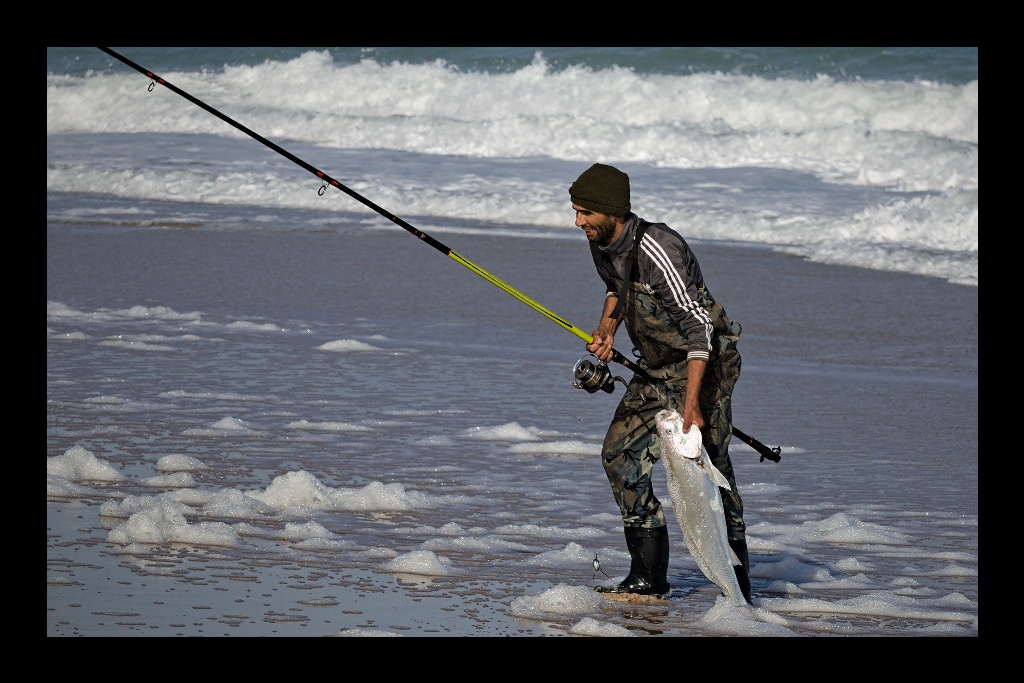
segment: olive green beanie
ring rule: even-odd
[[[596,163],[582,173],[569,189],[572,203],[596,212],[619,217],[625,216],[630,210],[630,192],[628,175],[609,165]]]

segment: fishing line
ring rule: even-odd
[[[202,101],[109,48],[100,46],[101,50],[150,78],[150,91],[159,83],[290,160],[319,178],[322,184],[318,191],[321,197],[330,186],[338,189],[403,228],[431,246],[564,328],[588,343],[593,341],[591,335],[541,305],[437,240],[384,209],[334,178]],[[635,372],[640,371],[638,366],[624,357],[618,351],[613,351],[616,361]]]
[[[99,46],[99,49],[149,78],[148,90],[153,91],[158,83],[203,109],[303,168],[321,180],[318,195],[323,196],[328,188],[334,187],[386,218],[515,298],[588,343],[594,341],[591,335],[533,300],[429,235],[416,228],[345,185],[328,174],[241,124],[225,114],[109,48]],[[751,437],[744,436],[746,442],[765,457],[778,462],[780,449],[770,449]],[[648,376],[643,368],[613,349],[612,360],[642,376]],[[597,388],[603,388],[603,384],[607,379],[601,371],[603,365],[599,364],[593,368],[598,372],[593,379],[602,383]],[[584,374],[589,374],[590,368],[578,364],[577,369]],[[741,435],[734,427],[733,432]]]
[[[148,149],[162,151],[163,155],[147,153],[147,162],[152,169],[144,173],[128,173],[115,157],[103,160],[103,167],[90,169],[112,175],[125,195],[148,200],[191,203],[200,208],[208,206],[225,207],[254,205],[250,197],[240,204],[232,200],[239,190],[252,194],[252,188],[273,189],[275,199],[255,206],[268,212],[279,210],[331,213],[321,205],[325,199],[338,214],[353,213],[352,206],[344,207],[335,195],[325,193],[322,198],[309,202],[309,182],[295,180],[287,169],[292,167],[276,154],[261,153],[250,144],[242,144],[247,138],[231,129],[212,123],[209,117],[199,115],[194,107],[187,107],[175,93],[154,87],[149,93],[157,99],[158,123],[147,126],[137,124],[152,119],[154,103],[150,100],[140,105],[137,97],[130,97],[120,91],[113,93],[115,105],[111,107],[110,97],[109,86],[103,85],[98,96],[92,89],[75,84],[59,83],[53,86],[82,101],[83,112],[103,112],[103,116],[121,123],[108,128],[113,132],[136,136],[145,141]],[[243,156],[227,172],[199,174],[201,199],[198,203],[193,197],[169,193],[166,189],[178,186],[173,165],[161,166],[159,159],[173,161],[181,158],[182,150],[203,145],[201,135],[207,135]],[[161,222],[161,226],[196,225],[189,217],[173,223]],[[130,219],[132,224],[148,225],[150,221],[133,214]],[[95,191],[92,186],[82,189],[73,185],[69,191]],[[230,192],[217,192],[217,188],[226,184],[233,188]],[[73,127],[61,133],[78,134],[79,130]],[[180,136],[191,141],[183,142],[168,136]],[[211,84],[204,82],[201,87],[210,88]],[[213,216],[203,215],[199,220]]]

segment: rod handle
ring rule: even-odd
[[[733,434],[756,450],[761,456],[761,462],[766,458],[775,462],[779,462],[781,458],[781,447],[770,448],[756,439],[746,434],[733,425],[732,430]]]

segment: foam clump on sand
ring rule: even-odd
[[[545,618],[553,614],[564,615],[583,615],[600,610],[604,600],[597,593],[588,588],[559,584],[537,595],[533,596],[523,596],[513,599],[510,606],[511,612],[514,616],[526,618]]]
[[[403,634],[377,629],[355,628],[343,630],[331,637],[404,637]]]

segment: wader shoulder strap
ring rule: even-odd
[[[634,276],[638,254],[639,247],[645,233],[650,223],[641,219],[636,228],[634,240],[626,265],[626,274],[620,287],[617,304],[613,310],[610,317],[614,318],[618,318],[621,314],[625,304],[626,295],[630,282],[634,281],[638,275]]]

